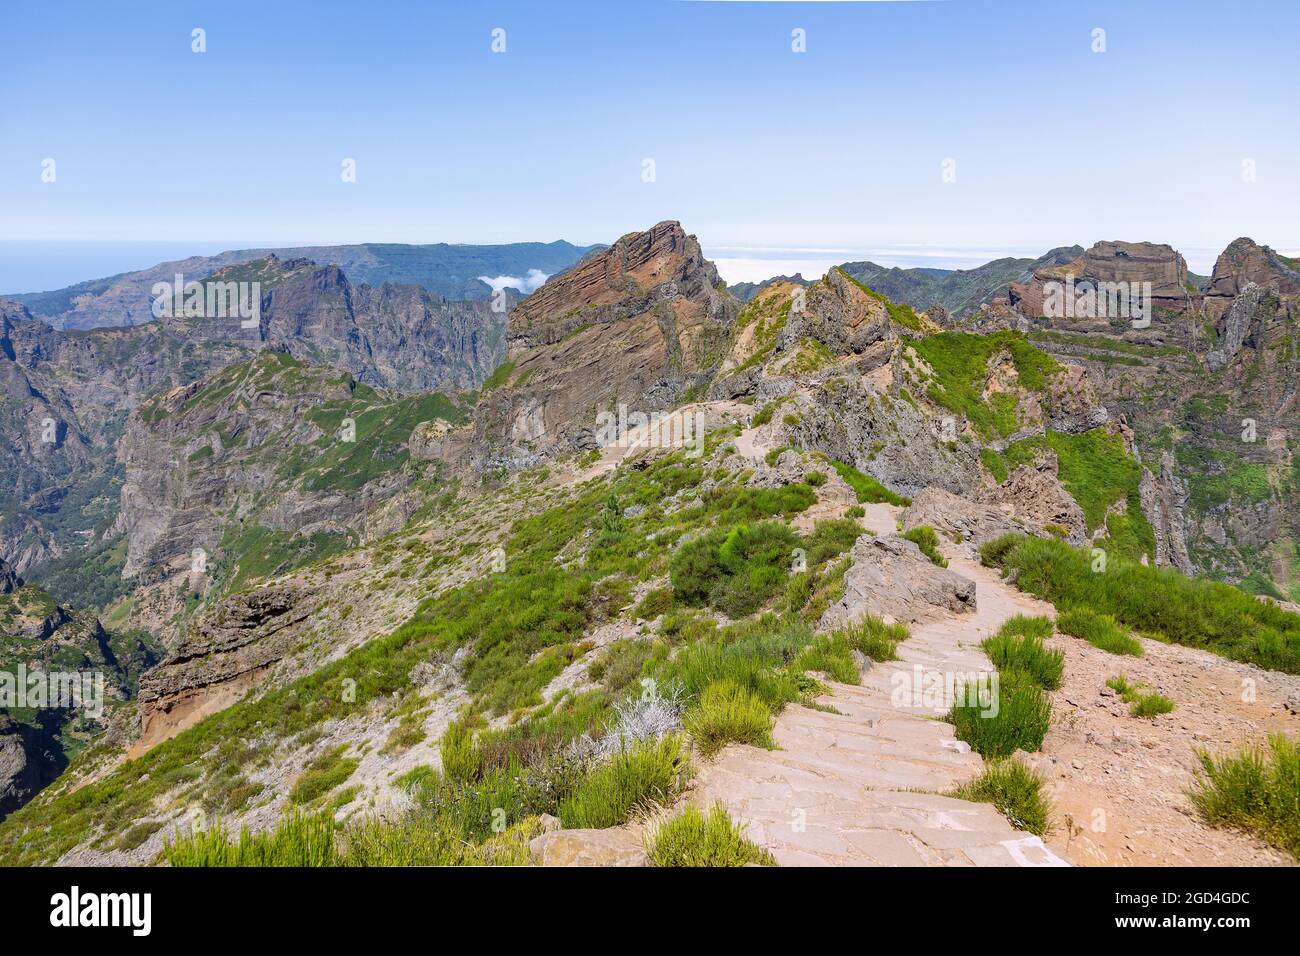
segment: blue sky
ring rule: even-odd
[[[1133,2],[674,2],[667,0],[508,3],[276,2],[50,3],[3,7],[4,67],[0,74],[0,240],[148,241],[204,250],[254,244],[377,241],[606,241],[664,218],[677,219],[728,261],[859,258],[863,250],[946,264],[1112,238],[1171,242],[1203,269],[1229,240],[1243,234],[1293,253],[1300,248],[1300,133],[1296,55],[1300,5],[1293,2]],[[206,29],[207,53],[190,52],[194,27]],[[506,30],[506,53],[491,53],[491,30]],[[791,52],[792,29],[806,30],[807,53]],[[357,160],[357,182],[341,182],[343,159]],[[1106,53],[1093,53],[1092,30],[1106,30]],[[41,162],[56,161],[56,182],[41,182]],[[956,182],[942,182],[943,160],[955,159]],[[1245,159],[1255,161],[1256,182],[1241,181]],[[645,158],[655,160],[655,182],[641,179]]]

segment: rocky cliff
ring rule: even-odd
[[[267,348],[309,362],[346,371],[360,384],[407,393],[474,389],[504,358],[506,313],[485,302],[452,302],[414,286],[353,286],[337,267],[272,257],[220,270],[209,281],[260,283],[260,322],[246,329],[239,317],[166,317],[135,326],[64,333],[32,318],[22,306],[0,300],[0,383],[5,399],[0,409],[0,477],[16,489],[0,519],[0,551],[23,570],[100,544],[113,524],[123,475],[116,451],[131,412],[145,397],[166,388],[187,385]],[[501,303],[508,309],[516,299],[508,293]]]
[[[596,413],[623,405],[646,414],[671,408],[692,390],[701,390],[723,357],[738,305],[723,287],[712,264],[703,258],[698,242],[675,222],[662,222],[644,232],[626,235],[608,248],[590,256],[528,297],[510,315],[507,335],[509,360],[499,385],[483,397],[475,419],[475,455],[482,468],[498,463],[525,463],[556,449],[595,448]]]

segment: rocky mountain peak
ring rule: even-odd
[[[1235,296],[1244,292],[1250,283],[1268,287],[1275,284],[1281,294],[1300,294],[1300,261],[1284,258],[1266,245],[1261,246],[1250,238],[1242,237],[1229,244],[1216,260],[1209,291],[1212,296]]]

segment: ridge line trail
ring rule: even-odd
[[[858,865],[1059,866],[1068,865],[1036,836],[1014,829],[992,805],[939,796],[978,776],[985,763],[940,719],[947,708],[915,707],[909,691],[898,704],[890,700],[897,680],[910,689],[915,667],[963,674],[993,670],[979,643],[1014,614],[1053,614],[1052,607],[1007,587],[993,572],[968,559],[949,555],[950,569],[976,583],[976,612],[963,614],[947,613],[911,626],[912,636],[898,646],[899,661],[871,664],[858,686],[826,682],[829,690],[817,702],[834,707],[838,715],[791,704],[778,716],[773,732],[777,750],[732,744],[701,769],[688,799],[702,808],[720,800],[753,841],[771,851],[781,865]],[[899,507],[867,503],[864,526],[880,534],[893,533]]]

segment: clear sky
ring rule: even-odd
[[[83,240],[194,244],[196,252],[251,244],[551,240],[596,243],[671,217],[732,261],[860,258],[861,250],[978,258],[1112,238],[1170,242],[1202,269],[1229,240],[1244,234],[1293,254],[1300,246],[1300,8],[1294,0],[1070,0],[948,0],[944,2],[693,2],[689,0],[369,2],[10,2],[0,7],[0,240]],[[191,52],[195,27],[206,30],[207,53]],[[805,30],[807,53],[791,52],[795,28]],[[493,54],[491,32],[504,28],[506,52]],[[356,161],[356,183],[342,182],[342,162]],[[55,182],[41,181],[45,159],[55,160]],[[1105,29],[1105,53],[1093,52],[1095,28]],[[655,182],[642,180],[645,159],[655,162]],[[942,180],[947,159],[955,160],[955,182]],[[1254,182],[1242,181],[1245,160],[1254,161]]]

